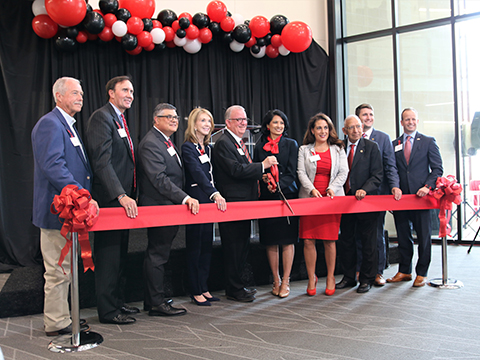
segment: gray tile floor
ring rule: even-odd
[[[224,299],[210,307],[197,307],[185,297],[174,298],[175,304],[188,310],[188,315],[171,318],[153,318],[142,312],[134,325],[120,326],[99,324],[94,308],[81,310],[81,316],[87,319],[92,330],[104,336],[104,341],[98,348],[72,354],[55,354],[46,349],[51,339],[44,336],[42,315],[0,319],[0,345],[6,360],[57,359],[68,357],[85,360],[94,359],[166,359],[260,359],[306,360],[327,359],[480,359],[480,249],[476,246],[468,256],[466,246],[448,246],[449,275],[462,281],[466,285],[458,290],[439,289],[428,286],[424,288],[411,288],[412,282],[389,284],[382,288],[374,288],[367,294],[357,294],[354,289],[338,291],[330,298],[323,294],[325,279],[319,279],[316,297],[305,296],[306,281],[293,282],[291,294],[286,300],[271,296],[269,286],[258,287],[257,301],[249,304],[237,303]],[[430,277],[441,277],[441,247],[434,245]],[[396,273],[398,265],[394,265],[384,273],[388,278]],[[142,303],[133,303],[140,308]]]

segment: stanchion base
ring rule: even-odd
[[[457,289],[463,287],[464,285],[461,281],[453,279],[448,278],[445,284],[442,278],[436,278],[438,279],[433,279],[429,281],[429,285],[435,287],[437,287],[441,289]]]
[[[48,350],[58,353],[75,352],[87,350],[94,348],[101,344],[103,342],[103,338],[100,334],[93,332],[80,332],[80,343],[77,347],[72,344],[73,340],[73,335],[63,335],[59,336],[52,340],[48,346]]]

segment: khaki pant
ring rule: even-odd
[[[42,228],[40,236],[41,252],[42,252],[45,269],[44,306],[44,321],[45,331],[54,331],[62,329],[70,325],[71,322],[68,299],[70,282],[71,282],[71,258],[70,251],[66,256],[62,264],[63,269],[58,264],[61,252],[66,243],[65,238],[60,234],[60,230],[46,229]]]

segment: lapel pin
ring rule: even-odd
[[[359,151],[361,152],[359,153],[363,153],[363,149]]]

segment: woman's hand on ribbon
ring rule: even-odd
[[[214,201],[217,205],[218,210],[222,211],[222,212],[226,211],[227,207],[225,198],[224,198],[219,194],[221,193],[217,193],[214,198]]]
[[[310,197],[320,198],[322,197],[321,193],[317,189],[313,189],[310,194],[312,196]]]

